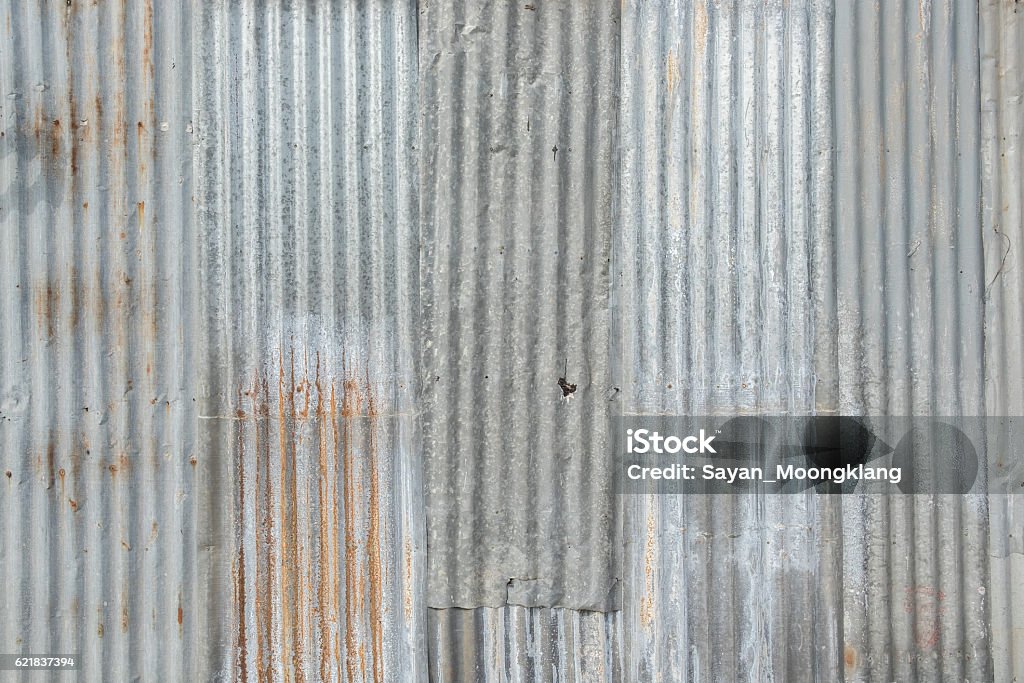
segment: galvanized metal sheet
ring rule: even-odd
[[[980,10],[982,218],[985,259],[985,405],[988,415],[1017,416],[1024,414],[1024,300],[1021,296],[1024,261],[1020,247],[1024,242],[1024,152],[1021,145],[1024,123],[1024,14],[1017,3],[983,0]],[[1024,515],[1024,496],[991,496],[989,503],[989,569],[985,588],[989,597],[994,680],[1024,680],[1024,595],[1018,587],[1024,585],[1024,536],[1019,531]],[[995,445],[1008,456],[994,466],[1024,483],[1021,460],[1012,457],[1016,444],[1002,443]]]
[[[440,683],[467,681],[622,681],[622,638],[620,612],[602,612],[508,606],[503,608],[494,608],[429,610],[430,680]]]
[[[421,567],[423,529],[413,363],[416,345],[417,292],[416,19],[412,3],[208,3],[197,8],[195,28],[196,190],[202,340],[199,407],[200,468],[205,498],[201,506],[204,590],[208,655],[223,675],[241,679],[415,680],[426,675]]]
[[[422,189],[423,421],[428,547],[428,604],[433,607],[514,605],[607,609],[617,606],[618,580],[611,472],[607,446],[608,418],[614,392],[608,369],[608,270],[614,184],[618,8],[593,4],[496,4],[458,1],[424,3],[420,18],[420,77],[422,122]],[[559,378],[575,388],[564,396]]]
[[[0,652],[79,652],[83,680],[336,679],[371,680],[1008,680],[1023,676],[1021,497],[626,497],[620,540],[606,443],[609,414],[750,412],[1022,414],[1021,124],[1023,22],[1013,2],[952,3],[794,1],[571,4],[407,3],[0,3],[0,288],[0,577]],[[1004,458],[999,477],[1015,476],[1021,463]]]
[[[191,281],[187,276],[195,236],[191,219],[191,121],[189,17],[179,5],[1,2],[0,7],[0,240],[0,439],[3,445],[0,511],[0,651],[12,653],[77,653],[82,680],[197,679],[204,677],[196,540],[197,434],[194,412],[196,354]]]
[[[687,2],[662,4],[627,3],[623,13],[621,226],[614,269],[619,321],[622,400],[625,414],[729,414],[735,412],[785,413],[835,409],[834,249],[832,243],[832,7],[830,2]],[[625,680],[833,680],[841,674],[841,599],[837,556],[839,523],[834,502],[807,496],[624,496],[624,588]]]
[[[859,3],[837,3],[836,31],[837,235],[838,261],[840,409],[847,414],[984,415],[984,280],[980,201],[978,8],[970,3],[919,4],[893,1],[873,7]],[[986,496],[916,496],[845,498],[843,504],[844,636],[850,676],[904,680],[991,680],[993,674],[988,595],[988,500]]]

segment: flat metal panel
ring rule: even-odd
[[[338,3],[204,3],[197,11],[195,27],[196,207],[200,245],[201,387],[199,402],[200,471],[205,496],[201,510],[207,650],[221,676],[246,680],[417,680],[426,676],[422,582],[423,522],[413,362],[418,340],[416,17],[413,3]]]
[[[623,11],[621,224],[614,281],[623,410],[626,414],[804,413],[836,410],[836,327],[832,201],[833,189],[832,84],[833,12],[832,2],[627,2]],[[835,501],[810,496],[652,496],[624,495],[624,588],[625,680],[834,680],[841,675],[840,529]]]
[[[609,3],[508,4],[451,1],[423,3],[420,10],[420,74],[422,125],[422,184],[423,420],[428,547],[428,603],[431,607],[548,606],[606,610],[617,605],[618,575],[611,472],[607,446],[608,418],[614,395],[608,364],[608,276],[614,188],[618,7]],[[576,387],[564,398],[559,377]]]
[[[11,653],[78,653],[81,680],[197,680],[207,677],[200,655],[202,613],[197,572],[197,473],[191,459],[198,454],[194,415],[196,346],[192,280],[188,276],[196,237],[191,217],[191,51],[189,11],[179,3],[0,2],[0,275],[0,510],[0,650]]]

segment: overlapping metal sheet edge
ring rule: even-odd
[[[981,115],[982,147],[982,219],[985,256],[985,383],[987,415],[1021,416],[1024,412],[1024,299],[1021,295],[1024,260],[1020,247],[1024,242],[1024,154],[1021,146],[1024,118],[1024,12],[1018,3],[984,0],[980,4]],[[987,590],[990,597],[994,680],[1024,680],[1024,597],[1018,587],[1024,584],[1024,500],[1024,496],[992,496],[989,505],[989,573]],[[1008,459],[996,465],[1010,477],[1024,484],[1022,463]],[[1014,452],[1013,444],[999,444],[1007,454]]]
[[[199,516],[207,526],[209,555],[203,565],[211,674],[241,680],[418,680],[426,677],[425,616],[422,587],[423,518],[414,366],[418,320],[417,33],[414,3],[336,3],[326,0],[309,3],[205,3],[195,9],[196,175],[203,328],[199,422],[205,506]]]
[[[607,303],[614,186],[618,37],[618,6],[593,3],[499,3],[449,0],[420,4],[420,76],[422,123],[422,290],[424,343],[421,373],[428,545],[428,605],[439,608],[512,605],[607,610],[618,605],[619,580],[611,474],[607,453],[608,420],[615,392],[609,380]]]
[[[199,679],[202,607],[197,594],[196,470],[189,462],[198,452],[194,413],[197,316],[191,304],[194,231],[191,219],[191,49],[188,11],[179,3],[1,2],[0,7],[0,178],[0,283],[0,440],[2,447],[0,510],[0,651],[12,653],[78,653],[78,676],[84,680]],[[39,681],[50,674],[38,671],[27,678]]]

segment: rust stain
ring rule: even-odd
[[[846,669],[848,672],[856,669],[858,661],[857,654],[857,650],[853,647],[847,644],[844,649],[844,660]]]
[[[413,617],[413,578],[412,574],[413,566],[413,558],[411,538],[407,536],[404,540],[403,548],[404,574],[403,597],[403,606],[405,619],[410,621]]]
[[[35,310],[38,323],[48,339],[52,339],[55,335],[56,322],[59,314],[59,288],[49,282],[44,281],[37,284],[35,288]]]
[[[654,578],[656,527],[653,508],[648,509],[646,529],[647,533],[645,549],[644,577],[645,585],[640,607],[640,615],[641,623],[644,628],[650,628],[653,622],[654,614],[654,595],[655,591]]]
[[[367,373],[366,380],[366,388],[369,422],[370,496],[369,509],[367,513],[369,517],[368,550],[370,589],[370,627],[372,635],[371,645],[374,681],[383,681],[383,644],[382,617],[383,587],[381,561],[380,493],[378,470],[377,438],[378,428],[377,420],[378,413],[370,379]]]
[[[232,575],[236,624],[235,652],[240,654],[245,647],[251,662],[236,661],[235,678],[265,680],[283,670],[286,680],[385,679],[383,631],[385,582],[383,546],[388,532],[381,517],[382,485],[377,475],[379,464],[379,404],[368,375],[360,379],[342,363],[339,375],[333,375],[319,352],[278,349],[271,377],[258,372],[237,397],[237,404],[231,412],[236,431],[236,503],[239,518]],[[412,546],[406,541],[407,583],[411,586]],[[406,615],[412,614],[411,593],[406,593]],[[356,441],[369,445],[364,453],[356,449]],[[248,560],[249,572],[244,565],[251,548],[255,556]],[[257,672],[241,671],[255,662]]]
[[[917,647],[923,650],[933,649],[939,643],[941,618],[945,611],[944,601],[946,596],[943,592],[928,586],[906,587],[904,601],[904,609],[906,613],[915,615],[914,624],[914,636]]]
[[[46,462],[47,484],[46,489],[52,489],[55,482],[55,442],[51,439],[47,445]]]
[[[667,87],[669,95],[673,93],[675,86],[679,79],[679,68],[678,61],[673,50],[670,50],[666,60],[666,73]]]
[[[137,204],[137,214],[138,226],[140,233],[143,232],[145,223],[145,202],[140,200]]]

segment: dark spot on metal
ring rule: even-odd
[[[12,472],[9,470],[8,469],[5,473],[5,474],[8,479],[12,478]]]
[[[553,160],[557,160],[557,153],[558,149],[557,145],[556,145],[552,147],[553,156]]]
[[[573,383],[569,383],[566,378],[567,376],[568,360],[566,357],[563,375],[558,380],[558,384],[563,393],[563,398],[567,398],[576,391],[577,385]]]

